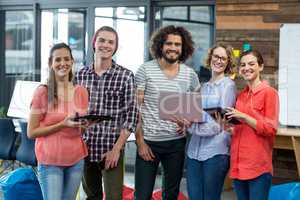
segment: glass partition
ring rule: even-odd
[[[14,76],[24,74],[31,76],[34,72],[33,59],[33,11],[6,11],[5,14],[5,74],[7,75]]]
[[[198,73],[200,81],[204,81],[210,78],[210,73],[203,67],[205,58],[208,50],[211,46],[213,42],[214,28],[214,15],[212,6],[161,6],[155,8],[155,28],[169,25],[182,26],[191,32],[193,39],[195,43],[195,51],[191,59],[186,62],[186,64],[194,68],[197,73]]]
[[[1,27],[1,32],[3,36],[1,39],[1,46],[2,46],[0,58],[1,65],[0,66],[0,76],[1,80],[0,89],[0,107],[7,109],[12,96],[13,90],[16,80],[35,80],[36,74],[36,70],[34,64],[34,39],[33,41],[34,22],[33,11],[27,10],[12,10],[8,11],[0,11],[0,20],[4,22]]]
[[[146,29],[145,14],[145,7],[111,7],[109,8],[95,8],[95,31],[102,26],[106,25],[115,28],[118,33],[119,37],[119,47],[117,52],[114,57],[115,61],[119,64],[135,72],[140,65],[144,62],[145,46],[145,35]]]
[[[53,9],[49,10],[42,10],[41,37],[41,80],[45,81],[48,75],[48,62],[49,52],[54,43],[64,42],[69,45],[70,45],[74,59],[75,59],[74,70],[75,71],[82,67],[85,61],[85,40],[86,36],[85,23],[85,15],[86,11],[83,9]]]

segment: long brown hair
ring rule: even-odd
[[[53,45],[50,51],[49,57],[48,59],[49,71],[49,75],[47,80],[48,98],[48,104],[54,107],[56,107],[58,99],[57,90],[57,84],[54,71],[50,66],[52,65],[53,59],[53,55],[54,51],[59,49],[63,49],[63,48],[69,51],[71,59],[74,60],[73,56],[72,55],[72,51],[70,47],[67,44],[63,43],[59,43],[54,45]],[[69,82],[72,82],[73,76],[72,69],[69,73],[69,77],[68,78]]]

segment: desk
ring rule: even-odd
[[[279,128],[277,133],[273,149],[282,149],[293,150],[295,154],[296,162],[297,164],[298,176],[300,176],[300,129],[294,128]]]

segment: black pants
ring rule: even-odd
[[[180,182],[182,177],[184,162],[185,154],[185,150],[186,138],[174,140],[168,141],[157,142],[149,141],[144,141],[148,144],[155,156],[155,161],[146,161],[141,158],[137,152],[135,167],[135,200],[150,200],[152,195],[153,190],[156,176],[159,164],[161,162],[163,169],[162,192],[162,200],[177,200],[179,192]]]
[[[124,151],[121,152],[117,167],[111,169],[105,170],[104,167],[105,162],[91,162],[87,159],[85,160],[84,169],[84,174],[82,180],[83,189],[87,195],[87,200],[102,200],[103,196],[102,179],[103,177],[104,188],[106,200],[122,200],[122,194],[124,174]]]

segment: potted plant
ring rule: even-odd
[[[8,118],[7,115],[7,109],[5,107],[1,106],[0,109],[0,130],[4,131],[3,130],[3,127],[7,127],[7,123],[11,123],[12,119],[11,121],[11,118]]]
[[[0,107],[0,118],[7,118],[6,114],[7,112],[6,113],[6,108],[4,107]]]

